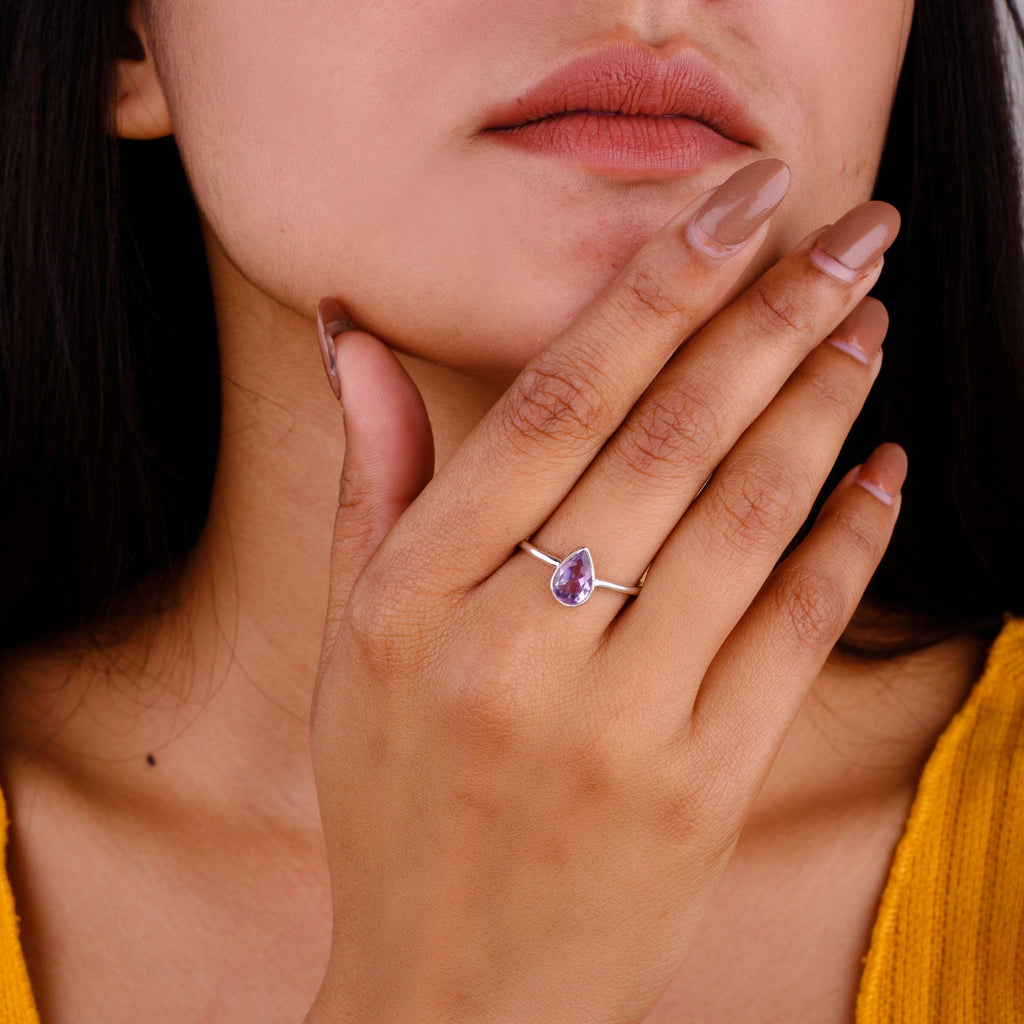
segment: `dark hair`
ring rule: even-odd
[[[49,639],[74,626],[109,627],[117,595],[158,573],[163,581],[149,593],[166,598],[174,567],[194,544],[207,512],[219,433],[219,373],[212,302],[197,213],[172,139],[125,143],[107,132],[116,54],[139,44],[123,27],[123,0],[77,0],[73,3],[21,0],[0,6],[0,410],[0,649]]]
[[[838,462],[835,479],[882,440],[898,441],[907,449],[910,467],[894,538],[867,594],[877,610],[862,641],[852,629],[841,646],[851,653],[879,657],[908,652],[958,634],[996,635],[1006,614],[1024,615],[1024,236],[1022,232],[1021,171],[997,8],[993,0],[918,0],[875,192],[901,210],[903,226],[875,292],[892,316],[883,370]],[[1024,42],[1024,30],[1012,0],[1005,7],[1019,42]]]
[[[207,514],[219,434],[217,339],[197,215],[173,141],[119,143],[107,131],[114,57],[125,46],[122,2],[21,0],[0,6],[0,473],[0,649],[51,640],[77,626],[105,635],[123,594],[140,610],[138,585],[157,578],[153,594],[173,592],[174,569],[196,541]],[[899,440],[910,453],[911,470],[896,536],[868,592],[868,604],[886,610],[888,632],[844,641],[849,653],[885,657],[964,632],[992,636],[1007,612],[1024,613],[1024,355],[1024,263],[1018,167],[994,0],[919,1],[875,193],[900,208],[905,225],[877,290],[893,315],[885,369],[837,465],[838,474],[883,440]]]

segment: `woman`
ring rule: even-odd
[[[1010,1020],[1024,997],[1013,957],[1023,913],[1013,876],[1020,812],[1012,805],[1022,649],[1021,545],[1013,530],[1022,493],[1019,191],[992,7],[977,0],[922,4],[584,2],[267,4],[22,4],[4,11],[4,183],[5,555],[2,786],[10,820],[7,869],[22,928],[3,947],[9,1018],[46,1020],[471,1021]],[[206,262],[181,243],[185,205],[159,139],[174,134],[198,214]],[[121,138],[121,165],[105,162],[104,128]]]

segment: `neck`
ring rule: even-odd
[[[210,512],[198,544],[185,563],[172,607],[135,624],[127,637],[99,651],[84,645],[10,660],[8,670],[13,732],[77,764],[136,766],[151,758],[191,775],[190,765],[231,782],[226,788],[237,802],[236,780],[248,779],[264,801],[267,783],[306,795],[300,805],[315,810],[309,762],[308,723],[328,594],[331,538],[345,446],[343,415],[325,377],[312,322],[274,302],[248,284],[226,261],[216,260],[214,276],[222,366],[222,433]],[[462,440],[499,394],[500,385],[409,357],[401,357],[424,396],[434,430],[438,465]]]

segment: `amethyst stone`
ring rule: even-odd
[[[565,606],[576,607],[584,603],[591,595],[594,589],[594,568],[592,558],[588,549],[584,547],[567,556],[555,569],[551,579],[551,590],[555,598]]]

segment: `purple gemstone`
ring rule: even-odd
[[[551,590],[556,599],[565,606],[574,607],[581,605],[591,596],[594,588],[594,568],[589,550],[585,547],[567,556],[554,571],[551,581]]]

